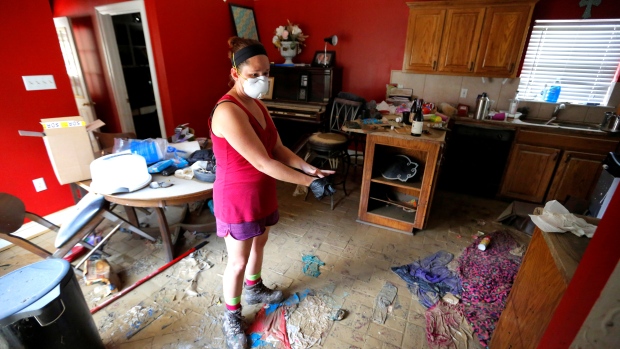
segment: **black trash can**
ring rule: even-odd
[[[0,278],[0,345],[0,349],[9,348],[47,348],[51,349],[62,348],[104,348],[104,346],[74,273],[69,263],[62,259],[47,259],[16,270]]]

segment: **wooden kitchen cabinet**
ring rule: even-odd
[[[436,70],[437,63],[446,10],[442,9],[416,9],[412,8],[409,13],[408,28],[404,65],[404,69],[409,71],[424,72],[432,72]]]
[[[446,18],[444,26],[444,33],[442,37],[438,70],[440,72],[463,73],[473,72],[483,21],[485,14],[485,8],[453,8],[447,10]]]
[[[548,187],[552,177],[560,150],[552,148],[520,144],[516,144],[512,150],[501,190],[501,195],[534,202],[541,202],[545,196]]]
[[[542,232],[539,228],[535,228],[534,233],[523,259],[506,302],[506,306],[500,317],[495,330],[491,337],[490,348],[495,349],[532,349],[536,348],[569,284],[588,245],[589,239],[585,237],[578,237],[570,233],[559,234]],[[598,223],[592,220],[593,225]]]
[[[445,132],[433,130],[430,136],[414,137],[409,135],[384,132],[369,133],[366,142],[364,167],[358,215],[359,221],[382,226],[404,232],[411,233],[416,229],[424,229],[427,220],[437,177],[438,165],[445,140]],[[382,176],[382,172],[389,166],[393,155],[404,155],[418,164],[416,176],[405,182],[387,179]],[[401,204],[410,205],[411,200],[417,201],[417,210],[413,211]]]
[[[518,64],[522,54],[534,6],[538,0],[462,0],[457,2],[453,1],[428,1],[407,3],[410,9],[403,70],[407,72],[499,77],[515,77]]]
[[[545,201],[556,200],[560,202],[564,202],[570,197],[584,200],[588,200],[593,191],[599,176],[602,170],[602,162],[605,158],[605,155],[566,151],[560,160],[558,167],[546,199]]]
[[[522,53],[524,47],[532,11],[534,6],[497,6],[487,8],[476,61],[475,73],[487,76],[510,76],[514,78]]]
[[[501,196],[537,203],[543,203],[554,199],[564,204],[569,197],[579,199],[588,200],[602,170],[602,162],[607,154],[617,150],[619,139],[600,137],[576,136],[564,134],[556,134],[530,130],[518,130],[504,175],[500,191]]]

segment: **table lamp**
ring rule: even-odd
[[[325,44],[324,48],[324,52],[323,65],[327,66],[327,57],[326,53],[327,45],[328,43],[332,45],[332,46],[336,46],[338,42],[338,37],[335,35],[334,35],[324,39]]]

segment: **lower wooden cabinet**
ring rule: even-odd
[[[554,314],[557,306],[560,302],[589,243],[589,239],[571,234],[546,233],[536,228],[508,297],[505,309],[502,313],[491,338],[490,349],[507,349],[536,348]]]
[[[501,190],[501,195],[518,199],[535,202],[542,202],[552,177],[560,150],[552,148],[527,145],[523,144],[516,144],[512,151],[503,184]]]
[[[617,138],[589,137],[547,133],[528,130],[519,130],[513,145],[500,190],[500,196],[538,203],[543,203],[554,199],[564,204],[569,197],[579,199],[588,200],[602,170],[602,163],[608,152],[617,151],[620,142]]]
[[[586,200],[590,198],[602,169],[602,162],[605,158],[604,155],[585,153],[570,151],[566,151],[560,160],[558,167],[546,199],[546,201],[555,200],[560,202],[564,202],[570,197]]]

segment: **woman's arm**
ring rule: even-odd
[[[288,166],[299,169],[309,175],[318,177],[322,178],[330,174],[334,174],[334,171],[328,170],[322,170],[315,167],[311,165],[306,162],[293,152],[287,147],[283,145],[278,134],[277,143],[272,152],[275,159],[279,161]]]
[[[224,137],[232,147],[252,165],[259,171],[279,180],[305,186],[309,186],[316,178],[296,171],[277,160],[270,158],[266,150],[251,125],[246,114],[239,107],[232,103],[222,103],[216,109],[212,121],[212,130],[216,136]]]

